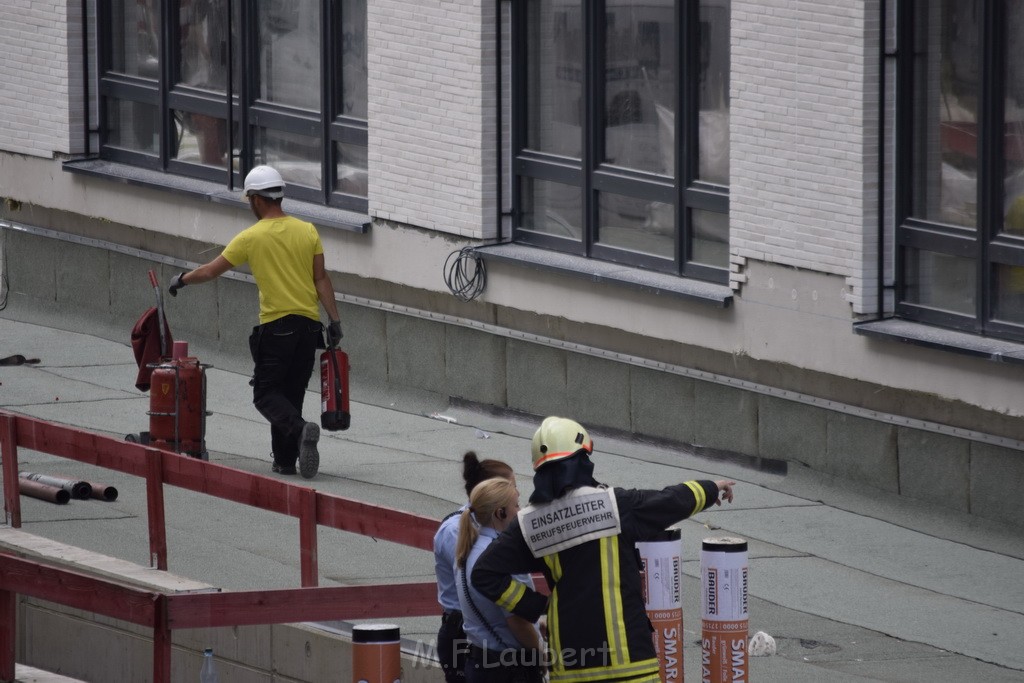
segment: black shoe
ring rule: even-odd
[[[320,434],[320,429],[317,424],[310,422],[306,422],[303,428],[300,436],[298,461],[300,473],[304,478],[308,479],[313,477],[317,474],[319,465],[319,455],[317,447]]]
[[[277,463],[272,463],[272,471],[279,474],[286,475],[293,475],[297,474],[297,469],[293,466],[284,466]]]

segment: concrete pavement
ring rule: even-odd
[[[783,474],[757,469],[734,459],[716,459],[685,449],[594,432],[597,479],[616,486],[653,488],[687,479],[729,477],[739,482],[735,504],[707,511],[683,523],[686,679],[700,680],[698,554],[702,537],[727,533],[750,541],[750,630],[770,633],[779,643],[778,655],[751,659],[751,681],[1024,681],[1024,532],[825,478],[793,465]],[[352,426],[348,431],[322,434],[320,474],[312,480],[288,479],[329,492],[439,518],[462,502],[459,461],[468,448],[514,465],[524,495],[531,490],[529,440],[539,421],[536,417],[499,414],[430,394],[358,383],[353,386]],[[0,318],[0,357],[18,353],[42,360],[38,365],[0,367],[0,408],[116,436],[148,429],[148,395],[134,389],[136,368],[125,329],[123,342]],[[170,571],[231,590],[299,586],[298,532],[294,520],[169,487],[165,488]],[[22,469],[108,481],[121,491],[116,502],[74,501],[63,507],[23,497],[23,531],[148,565],[145,489],[142,480],[22,449],[19,454]],[[193,346],[192,353],[208,364],[207,447],[214,462],[269,475],[269,429],[252,406],[243,339],[235,356]],[[321,529],[319,555],[322,585],[431,580],[434,566],[431,554],[355,535]],[[437,628],[435,618],[399,620],[405,638],[431,640]],[[318,420],[318,397],[309,394],[306,419]]]

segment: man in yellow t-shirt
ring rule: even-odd
[[[284,213],[281,207],[285,183],[279,173],[269,166],[256,166],[246,177],[244,184],[245,195],[258,222],[235,236],[217,258],[189,272],[178,273],[172,280],[168,290],[173,297],[183,286],[203,283],[215,279],[232,268],[248,263],[259,290],[259,325],[253,328],[249,341],[254,362],[253,399],[256,409],[270,422],[274,473],[290,475],[299,471],[305,479],[315,476],[319,466],[318,442],[320,430],[317,424],[305,421],[302,416],[303,399],[315,362],[316,350],[323,342],[318,303],[324,307],[330,321],[327,329],[328,345],[333,348],[340,341],[342,334],[333,286],[325,271],[322,243],[314,226]]]

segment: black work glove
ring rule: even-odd
[[[186,286],[186,284],[183,280],[184,272],[181,272],[172,278],[171,282],[168,288],[168,290],[171,295],[176,297],[178,290]]]
[[[338,346],[343,335],[340,323],[340,321],[330,321],[327,327],[327,344],[329,348],[335,348]]]

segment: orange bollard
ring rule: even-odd
[[[681,541],[681,532],[676,529],[666,531],[663,537],[657,540],[635,543],[642,562],[641,576],[646,611],[654,631],[653,636],[661,671],[661,680],[666,683],[684,682],[683,653],[683,617],[681,597],[682,560]]]
[[[749,624],[748,607],[748,569],[747,542],[739,538],[720,537],[704,539],[701,552],[702,604],[702,683],[724,683],[738,681],[749,682],[747,650]]]
[[[353,683],[401,683],[400,630],[396,624],[360,624],[353,627],[352,633],[353,655]]]

